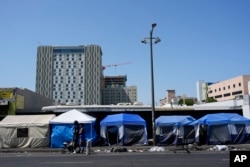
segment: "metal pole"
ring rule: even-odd
[[[151,103],[152,107],[152,131],[153,137],[152,135],[153,139],[153,145],[154,147],[156,143],[155,139],[156,141],[155,126],[155,106],[154,91],[154,80],[153,65],[153,46],[152,42],[153,38],[153,28],[156,27],[152,25],[152,28],[150,32],[150,52],[151,68],[151,91],[152,105]]]

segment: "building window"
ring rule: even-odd
[[[233,88],[235,88],[235,84],[233,84]]]
[[[221,95],[217,95],[219,96],[215,96],[215,98],[221,98],[223,96]]]
[[[229,84],[228,89],[230,89],[230,85]]]
[[[237,84],[240,86],[238,87],[241,87],[241,83]]]
[[[17,138],[29,137],[28,136],[28,128],[17,128]]]
[[[242,94],[242,91],[236,91],[231,93],[233,94],[231,95],[235,95]]]

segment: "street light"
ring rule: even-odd
[[[151,96],[152,104],[151,103],[152,107],[152,126],[153,142],[154,147],[156,143],[155,138],[156,140],[155,127],[155,106],[154,89],[154,81],[153,64],[153,41],[154,39],[154,44],[156,44],[161,41],[159,37],[153,37],[153,30],[156,26],[158,24],[154,23],[153,22],[150,32],[150,37],[146,38],[144,38],[141,42],[145,44],[147,44],[149,39],[150,43],[150,54],[151,70],[151,94],[152,98]]]

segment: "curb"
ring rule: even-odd
[[[91,147],[91,153],[95,154],[96,153],[100,153],[121,152],[150,152],[169,151],[181,150],[200,151],[220,151],[241,150],[250,150],[250,144],[240,144],[236,145],[209,145],[196,146],[192,145],[168,146],[102,146],[98,147],[95,146]],[[69,151],[63,148],[0,148],[0,153],[17,153],[38,152],[59,153],[63,154],[68,152],[69,154]],[[222,150],[218,150],[219,146],[226,148],[227,149]]]

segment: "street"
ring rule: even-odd
[[[49,167],[82,167],[86,166],[91,167],[148,167],[161,167],[165,166],[172,167],[186,166],[199,167],[229,167],[229,152],[193,152],[189,154],[185,152],[181,151],[176,153],[171,152],[167,153],[156,152],[152,153],[151,152],[137,153],[115,153],[93,154],[89,155],[81,154],[71,154],[49,153],[0,153],[1,166],[8,167],[35,167],[33,166],[40,167],[44,166]]]

